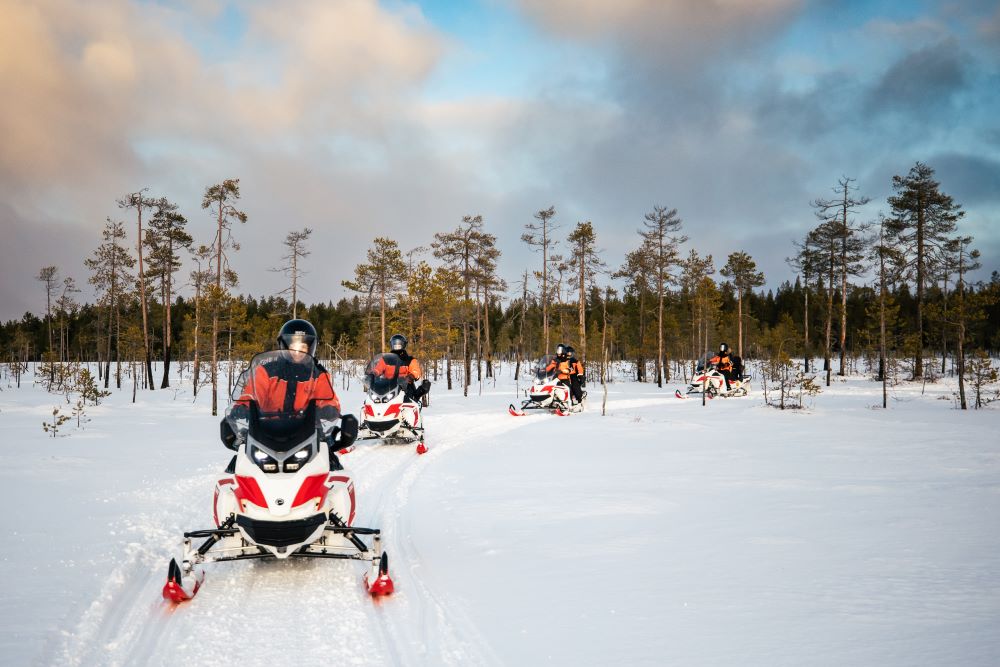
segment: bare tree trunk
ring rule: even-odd
[[[805,279],[804,298],[804,372],[808,374],[809,370],[810,353],[809,344],[809,299],[808,278]]]
[[[742,359],[743,355],[743,338],[742,315],[742,289],[738,288],[737,290],[738,296],[738,354]]]
[[[201,303],[201,287],[200,282],[196,285],[195,306],[195,321],[193,331],[193,344],[194,348],[192,381],[193,385],[193,396],[197,398],[200,376],[200,325]]]
[[[490,303],[489,296],[489,289],[484,289],[484,336],[486,375],[487,378],[493,378],[492,357],[492,351],[490,337],[489,307]]]
[[[579,324],[579,338],[581,350],[581,361],[585,364],[587,353],[586,326],[586,301],[585,272],[585,261],[582,256],[580,262],[581,263],[579,275],[579,300],[578,304]]]
[[[154,389],[152,381],[151,349],[148,326],[147,299],[145,285],[145,278],[143,264],[142,239],[142,192],[140,192],[137,208],[137,216],[138,232],[137,241],[138,263],[138,277],[139,283],[143,333],[144,356],[146,375],[149,379],[148,386],[150,390]]]
[[[476,290],[476,367],[477,382],[482,382],[482,358],[483,354],[482,331],[482,306],[480,302],[480,285],[477,283]]]
[[[386,290],[384,283],[380,287],[380,323],[381,345],[381,351],[384,352],[388,351],[386,339]]]

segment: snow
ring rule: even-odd
[[[436,382],[426,418],[429,454],[364,442],[343,459],[356,481],[360,507],[356,524],[382,528],[397,592],[386,600],[372,601],[361,586],[362,564],[346,561],[243,562],[210,564],[205,585],[194,600],[174,609],[159,597],[169,559],[178,554],[182,531],[210,527],[213,484],[231,456],[218,442],[218,420],[209,415],[207,392],[193,403],[190,388],[140,393],[133,406],[129,386],[89,412],[84,430],[68,422],[57,439],[42,432],[41,423],[63,399],[30,385],[0,391],[0,493],[5,537],[0,555],[0,652],[4,664],[111,665],[288,664],[302,662],[371,665],[571,664],[826,665],[995,664],[1000,644],[1000,411],[956,411],[950,383],[899,385],[884,412],[880,386],[863,377],[837,380],[801,412],[765,408],[758,385],[747,398],[679,401],[670,388],[622,381],[609,385],[607,416],[600,416],[600,387],[592,386],[588,411],[570,416],[508,416],[505,406],[518,398],[508,366],[495,384],[473,385],[468,399]],[[344,405],[355,412],[362,400],[355,381],[346,392],[337,384]]]

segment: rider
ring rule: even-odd
[[[409,378],[405,391],[407,399],[414,402],[418,401],[429,391],[431,383],[423,377],[423,370],[418,360],[409,354],[406,348],[408,341],[406,337],[401,334],[396,334],[391,337],[389,342],[391,352],[399,357],[401,364],[398,372],[400,376]],[[386,365],[381,358],[372,371],[377,375],[384,373]]]
[[[248,418],[250,400],[255,400],[261,412],[279,412],[292,413],[304,410],[310,397],[314,397],[317,418],[324,421],[341,420],[338,446],[345,447],[351,444],[357,436],[357,419],[352,415],[341,415],[340,405],[327,370],[314,359],[318,337],[314,326],[306,320],[294,319],[285,323],[280,329],[276,339],[279,350],[287,350],[286,354],[256,367],[253,376],[247,378],[240,397],[229,410],[229,416],[234,419]],[[223,419],[223,440],[227,447],[236,448],[236,436],[230,431],[226,434],[228,421]],[[331,468],[337,464],[331,441]]]
[[[727,392],[731,387],[731,382],[733,379],[733,356],[729,347],[726,343],[721,343],[718,354],[710,359],[710,363],[715,364],[718,369],[725,379]]]
[[[567,354],[569,358],[570,376],[570,388],[573,401],[578,404],[582,403],[583,399],[583,394],[582,387],[585,383],[584,366],[575,356],[575,349],[570,345],[567,349]]]
[[[572,394],[572,388],[570,380],[572,371],[570,361],[569,352],[570,348],[560,342],[555,349],[556,354],[554,358],[550,360],[546,368],[546,372],[555,372],[559,383],[569,388]]]

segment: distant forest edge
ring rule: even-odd
[[[904,176],[893,176],[893,194],[876,220],[858,221],[859,210],[870,202],[847,176],[837,182],[831,198],[810,202],[818,224],[790,248],[788,259],[798,278],[766,292],[757,290],[765,281],[751,256],[736,249],[722,263],[690,246],[677,210],[655,205],[641,223],[635,248],[620,267],[608,267],[602,259],[594,224],[586,220],[569,229],[557,221],[554,206],[535,212],[521,239],[538,253],[538,262],[510,286],[496,272],[501,252],[481,215],[466,215],[454,230],[435,234],[427,246],[401,250],[396,239],[376,237],[364,260],[342,284],[356,294],[340,301],[306,305],[298,298],[309,253],[310,228],[288,233],[274,271],[282,275],[280,293],[259,298],[237,294],[239,277],[228,262],[248,216],[240,210],[238,178],[207,187],[201,204],[213,222],[207,244],[196,244],[176,204],[141,189],[116,201],[130,223],[109,218],[91,256],[81,260],[98,295],[96,303],[78,304],[76,280],[52,265],[40,268],[39,313],[0,325],[0,347],[6,364],[20,368],[28,362],[97,362],[101,383],[121,386],[121,365],[140,368],[142,388],[169,387],[171,361],[191,362],[194,387],[212,384],[212,414],[216,414],[220,363],[243,361],[271,346],[280,324],[293,316],[309,319],[321,334],[320,358],[364,359],[384,350],[390,334],[403,331],[410,339],[410,351],[447,375],[449,389],[454,375],[467,393],[473,376],[490,378],[495,360],[511,361],[520,373],[524,363],[551,350],[559,341],[575,346],[593,379],[602,379],[609,361],[634,361],[635,380],[663,383],[724,340],[744,358],[772,361],[801,373],[817,372],[809,360],[819,360],[829,385],[831,373],[845,374],[861,358],[883,380],[888,373],[926,380],[949,372],[964,381],[967,360],[975,355],[988,360],[1000,346],[1000,275],[994,270],[988,282],[971,283],[967,274],[982,267],[972,238],[959,232],[964,210],[942,191],[930,167],[919,162]],[[186,254],[196,266],[185,279],[177,277]],[[153,377],[153,359],[160,361],[161,377]]]

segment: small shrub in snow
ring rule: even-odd
[[[994,386],[998,381],[998,372],[988,354],[982,350],[978,350],[967,358],[965,365],[965,379],[972,390],[975,399],[974,407],[978,409],[1000,398],[1000,388]]]
[[[87,401],[91,401],[94,406],[99,405],[101,399],[111,395],[110,391],[100,389],[92,373],[87,368],[79,369],[73,386],[78,393],[85,406]]]
[[[53,438],[57,437],[59,429],[64,423],[70,420],[70,416],[61,414],[60,408],[58,406],[53,408],[52,417],[52,422],[43,422],[43,431],[51,434]]]
[[[76,417],[77,423],[77,429],[82,428],[82,424],[89,422],[91,420],[87,418],[85,412],[86,406],[85,401],[81,398],[76,403],[72,411],[73,416]]]
[[[760,364],[765,401],[768,405],[781,409],[799,409],[803,407],[803,400],[805,396],[814,396],[820,392],[820,387],[815,381],[816,375],[806,374],[802,369],[802,365],[792,361],[786,353],[780,352]],[[768,384],[769,379],[772,384]]]

